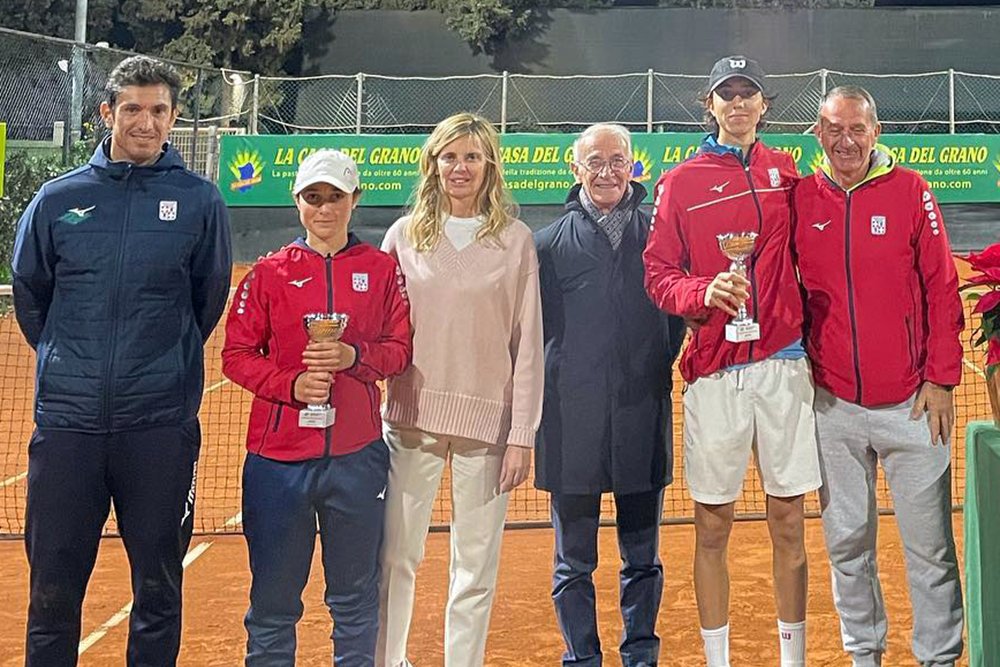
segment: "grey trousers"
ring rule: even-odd
[[[919,664],[926,666],[951,666],[962,653],[963,606],[951,518],[950,447],[932,446],[926,419],[910,420],[914,397],[903,403],[870,409],[837,398],[817,387],[815,409],[823,486],[820,492],[824,533],[831,566],[834,601],[840,617],[843,646],[858,667],[879,666],[886,647],[887,622],[876,562],[877,511],[876,496],[877,465],[880,461],[887,479],[903,544],[913,617],[912,650]]]

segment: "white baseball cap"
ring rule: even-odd
[[[293,190],[293,197],[297,195],[306,188],[317,183],[327,183],[346,193],[354,193],[359,187],[359,182],[357,166],[353,159],[341,151],[330,149],[324,149],[312,153],[302,161],[297,172]]]

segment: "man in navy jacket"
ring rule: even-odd
[[[602,657],[596,622],[595,595],[592,574],[597,565],[597,536],[602,492],[614,492],[619,543],[622,560],[620,598],[624,629],[620,652],[625,667],[655,666],[660,642],[654,631],[664,579],[657,551],[663,490],[672,480],[671,368],[683,338],[683,321],[660,312],[645,293],[643,257],[651,216],[638,207],[647,194],[639,183],[630,182],[633,163],[629,131],[619,125],[599,124],[586,129],[574,144],[573,172],[578,182],[568,194],[565,215],[535,235],[540,271],[545,351],[545,389],[542,421],[536,440],[536,487],[551,492],[551,510],[556,539],[556,559],[552,595],[565,643],[563,665],[601,665]]]
[[[88,164],[43,185],[19,222],[13,257],[14,310],[24,336],[37,353],[35,429],[29,448],[25,545],[31,570],[26,655],[27,666],[59,667],[76,664],[83,596],[96,559],[99,539],[112,502],[131,567],[133,598],[127,654],[128,666],[174,665],[180,642],[182,561],[191,537],[200,430],[197,416],[203,389],[203,346],[224,310],[231,272],[228,214],[215,185],[188,170],[166,139],[176,117],[180,80],[174,68],[145,57],[132,57],[119,64],[109,77],[100,113],[110,132]]]

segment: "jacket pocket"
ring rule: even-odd
[[[910,361],[910,366],[915,372],[917,368],[917,356],[914,342],[915,338],[912,327],[912,323],[910,317],[904,318],[907,340],[907,349]]]
[[[269,410],[267,425],[272,427],[271,430],[272,433],[276,431],[280,417],[280,410],[281,406],[272,404]],[[260,455],[264,448],[269,434],[267,426],[261,432],[259,445],[254,453]]]

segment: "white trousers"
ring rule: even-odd
[[[414,600],[416,571],[422,558],[435,498],[446,464],[450,462],[452,518],[451,523],[450,583],[445,616],[444,667],[480,667],[483,663],[491,609],[495,588],[508,495],[499,493],[499,479],[505,448],[476,440],[431,433],[416,429],[387,427],[384,438],[390,449],[390,469],[386,495],[386,508],[380,592],[380,624],[375,663],[380,667],[407,666],[406,650]]]

